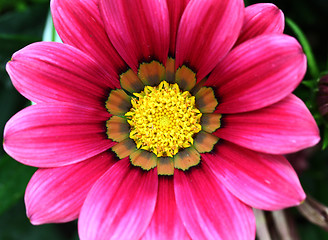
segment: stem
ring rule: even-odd
[[[51,19],[52,26],[52,30],[51,34],[52,42],[55,42],[56,40],[56,30],[54,26],[53,22]]]
[[[327,231],[328,231],[328,207],[309,196],[305,199],[305,200],[301,205],[297,206],[297,208],[301,214],[311,222],[319,226]]]
[[[264,211],[257,209],[253,209],[255,217],[256,217],[256,233],[259,240],[272,240],[270,236],[269,230],[268,228],[266,219]]]
[[[291,230],[291,227],[286,217],[284,210],[279,210],[277,211],[272,211],[272,215],[275,226],[277,231],[280,236],[279,240],[293,240],[297,239],[295,235],[294,237]]]
[[[313,79],[318,79],[320,74],[317,64],[315,59],[310,45],[307,39],[304,34],[301,30],[291,19],[287,18],[286,17],[286,22],[291,29],[294,33],[300,42],[307,57],[308,61],[309,70],[311,75]]]

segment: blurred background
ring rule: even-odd
[[[328,72],[328,42],[327,38],[328,24],[328,0],[280,0],[273,1],[284,13],[286,18],[291,19],[301,30],[308,41],[316,61],[314,65],[318,69],[317,73],[308,72],[304,81],[295,92],[307,104],[319,125],[323,141],[318,146],[287,157],[298,173],[305,192],[324,205],[328,205],[328,152],[325,146],[328,142],[327,120],[319,113],[316,98],[318,87],[317,83],[319,78]],[[46,21],[49,11],[49,0],[0,0],[0,130],[2,139],[4,126],[8,119],[21,109],[31,104],[14,89],[5,70],[5,66],[14,52],[31,43],[42,40]],[[76,222],[61,224],[51,224],[39,226],[32,226],[26,216],[23,197],[26,186],[30,178],[36,169],[18,163],[6,155],[1,145],[0,152],[0,240],[37,240],[42,239],[55,240],[78,240]],[[314,205],[313,209],[315,217],[324,228],[310,222],[295,208],[288,209],[283,212],[285,222],[283,227],[277,223],[276,216],[270,213],[260,213],[266,218],[266,222],[273,239],[328,240],[328,234],[323,228],[328,229],[328,210],[323,206]],[[295,37],[300,37],[295,28],[287,24],[284,32]],[[285,225],[293,233],[287,238],[281,231]],[[244,2],[247,5],[261,2],[248,0]]]

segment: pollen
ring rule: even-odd
[[[170,84],[163,80],[157,87],[146,86],[142,92],[138,93],[134,93],[135,97],[131,99],[132,108],[125,115],[131,128],[129,137],[134,140],[138,148],[146,150],[154,153],[159,157],[173,157],[181,149],[190,147],[193,143],[193,135],[201,131],[200,119],[202,114],[195,106],[195,98],[187,91],[182,92],[179,88],[178,84]]]

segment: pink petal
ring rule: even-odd
[[[82,208],[79,218],[79,235],[82,240],[91,240],[95,239],[99,240],[120,239],[139,239],[145,231],[150,222],[155,209],[158,186],[158,178],[156,170],[145,171],[138,167],[134,167],[130,165],[128,158],[119,161],[103,175],[93,187],[89,193]]]
[[[100,0],[100,9],[109,38],[116,49],[129,66],[136,72],[140,62],[147,62],[154,59],[158,60],[162,63],[166,62],[168,56],[169,44],[169,17],[166,2],[159,0],[132,0],[128,1],[124,0],[120,0],[110,1]]]
[[[284,29],[285,23],[283,12],[279,9],[273,4],[269,3],[259,3],[257,4],[251,5],[245,8],[245,14],[243,26],[238,39],[236,45],[238,45],[245,41],[260,35],[265,34],[272,34],[276,33],[278,34],[282,34]]]
[[[39,224],[59,222],[66,222],[71,221],[77,218],[83,203],[89,191],[93,185],[115,162],[112,154],[105,152],[82,162],[62,167],[56,168],[38,169],[31,179],[26,189],[25,196],[25,202],[27,211],[27,215],[32,224]]]
[[[255,152],[238,146],[228,142],[224,142],[216,146],[214,153],[210,154],[203,154],[203,159],[208,165],[220,181],[238,198],[245,203],[253,207],[266,210],[275,210],[296,205],[305,199],[305,195],[295,172],[287,160],[282,155],[272,155]]]
[[[232,0],[228,1],[224,0],[209,0],[205,2],[202,0],[194,0],[188,4],[182,16],[177,36],[176,57],[176,65],[179,67],[185,64],[195,70],[197,74],[197,79],[200,80],[206,76],[222,59],[228,52],[234,44],[239,34],[243,20],[244,6],[242,0]]]
[[[224,122],[223,127],[219,129],[214,134],[220,138],[221,138],[250,149],[262,152],[276,154],[285,154],[298,151],[305,148],[311,147],[320,141],[319,130],[311,114],[302,101],[293,95],[289,95],[289,96],[277,103],[268,107],[251,112],[227,115],[224,116],[222,121]]]
[[[125,63],[115,49],[108,38],[98,8],[98,0],[53,0],[51,3],[51,11],[56,29],[63,42],[67,43],[83,51],[91,56],[109,72],[115,78],[118,84],[118,74],[122,72],[125,68]]]
[[[299,43],[293,38],[286,35],[263,35],[245,42],[235,48],[228,55],[215,69],[208,79],[205,85],[213,85],[217,88],[216,93],[220,101],[217,110],[221,113],[234,113],[250,111],[265,107],[279,101],[291,93],[301,81],[306,71],[306,58]]]
[[[107,95],[110,88],[119,87],[118,82],[115,82],[111,76],[101,68],[101,66],[89,57],[80,51],[74,48],[64,44],[51,42],[41,42],[32,44],[15,53],[12,59],[7,65],[7,70],[16,89],[23,95],[29,99],[37,103],[44,102],[67,102],[86,106],[90,106],[104,109],[104,103],[108,96]]]
[[[221,240],[231,239],[238,240],[255,239],[255,219],[251,208],[241,202],[226,189],[215,177],[206,164],[202,164],[201,167],[194,168],[186,172],[179,170],[175,171],[174,180],[174,186],[177,205],[182,220],[185,225],[188,232],[192,239],[223,239]]]
[[[183,224],[179,215],[175,199],[174,192],[173,177],[159,176],[158,189],[158,193],[156,205],[154,214],[150,223],[142,239],[145,240],[150,240],[154,239],[158,240],[177,239],[190,239]]]
[[[175,57],[176,42],[177,32],[181,17],[186,7],[190,0],[182,0],[176,1],[178,0],[166,0],[169,14],[170,22],[170,40],[169,55],[173,57]]]
[[[57,167],[79,162],[94,156],[112,147],[114,144],[111,140],[107,139],[106,132],[105,121],[109,118],[109,114],[105,111],[101,111],[88,108],[79,107],[62,104],[37,104],[24,109],[12,117],[7,123],[4,130],[4,148],[7,153],[18,161],[24,164],[39,167]]]

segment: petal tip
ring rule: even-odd
[[[41,219],[38,218],[37,214],[33,213],[32,212],[28,203],[25,198],[26,214],[26,215],[29,221],[32,225],[38,225],[45,224],[46,222],[41,220]]]

